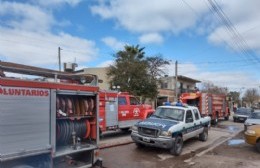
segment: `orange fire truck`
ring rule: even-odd
[[[99,93],[99,100],[100,98],[99,107],[99,108],[100,131],[103,132],[109,130],[115,130],[119,129],[123,130],[127,130],[132,126],[139,121],[144,119],[151,115],[154,111],[154,110],[151,105],[143,104],[140,103],[138,99],[134,96],[126,92],[118,92],[101,90]]]
[[[230,114],[229,103],[226,95],[224,94],[214,94],[197,92],[195,93],[185,93],[181,94],[180,98],[183,103],[187,103],[189,105],[197,106],[202,116],[210,116],[213,124],[217,124],[219,119],[221,118],[227,120],[229,119]]]
[[[99,128],[98,112],[99,108],[98,103],[98,94],[99,88],[95,85],[90,84],[97,84],[97,77],[94,75],[77,75],[69,73],[50,70],[5,62],[0,62],[0,71],[2,72],[0,78],[0,167],[7,168],[19,167],[34,168],[34,167],[45,168],[53,167],[58,168],[92,167],[96,163],[102,164],[101,160],[98,156]],[[24,79],[16,77],[4,77],[9,72],[27,75],[33,75],[35,76]],[[78,81],[85,81],[84,85]],[[74,81],[72,85],[71,81]]]

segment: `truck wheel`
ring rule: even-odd
[[[208,128],[206,127],[204,127],[203,131],[200,135],[199,133],[199,140],[205,142],[203,141],[207,141],[208,137]]]
[[[213,125],[217,125],[218,123],[218,115],[212,122]]]
[[[102,131],[100,127],[99,129],[99,139],[102,139],[103,137]]]
[[[233,121],[236,122],[236,118],[234,118]]]
[[[227,122],[229,120],[229,115],[224,118]]]
[[[256,148],[259,153],[260,153],[260,139],[258,139],[258,141],[256,143]]]
[[[176,156],[179,156],[181,154],[183,146],[183,140],[181,136],[177,136],[175,139],[175,142],[174,140],[173,145],[171,149],[170,148],[170,153]]]

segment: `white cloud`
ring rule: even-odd
[[[62,62],[74,62],[75,57],[78,62],[83,63],[89,61],[96,56],[98,51],[95,46],[94,42],[69,35],[70,34],[62,33],[55,35],[50,33],[40,34],[32,32],[23,31],[10,29],[0,28],[0,34],[2,34],[0,41],[0,54],[4,60],[9,61],[14,61],[19,63],[23,63],[33,65],[53,65],[58,62],[58,47],[62,47],[61,54]]]
[[[228,1],[221,1],[220,5],[223,11],[232,24],[232,28],[228,28],[224,25],[222,20],[220,25],[219,24],[209,36],[209,41],[218,44],[227,44],[235,50],[253,50],[260,51],[260,45],[259,41],[260,37],[260,23],[259,25],[260,15],[259,8],[260,2],[257,0],[248,1],[244,0],[239,1],[239,3],[235,0]],[[215,18],[219,19],[216,15]]]
[[[153,43],[161,44],[163,42],[163,38],[160,34],[156,33],[148,33],[150,34],[145,34],[140,37],[139,40],[140,42],[144,44]]]
[[[43,6],[54,7],[58,5],[67,4],[74,7],[75,6],[76,6],[81,2],[84,0],[36,0],[38,1],[32,0],[33,3],[38,3],[38,4]]]
[[[76,59],[78,63],[84,64],[97,56],[98,50],[96,47],[94,42],[86,39],[79,38],[63,32],[59,32],[55,34],[51,31],[52,27],[57,24],[51,12],[30,4],[24,4],[13,2],[0,2],[0,15],[2,22],[0,22],[0,60],[39,66],[51,66],[56,68],[58,64],[58,47],[62,47],[61,56],[61,62],[72,62]],[[7,20],[2,20],[6,17],[10,18]],[[64,24],[70,24],[65,22],[64,22]]]
[[[53,17],[49,12],[39,8],[39,7],[28,4],[24,4],[13,2],[0,2],[0,16],[7,16],[11,18],[7,20],[2,19],[2,21],[6,26],[17,29],[30,31],[39,32],[44,32],[49,31],[51,27],[55,22],[54,18]]]
[[[106,37],[102,38],[102,40],[106,45],[110,47],[114,50],[119,50],[123,49],[125,45],[127,45],[126,43],[119,41],[115,38],[113,37]]]
[[[197,17],[189,7],[181,1],[177,0],[163,0],[159,2],[156,0],[141,0],[143,1],[135,0],[113,0],[109,3],[105,3],[101,1],[99,4],[91,7],[92,12],[99,15],[105,19],[116,19],[119,24],[128,30],[135,32],[145,33],[149,32],[153,32],[170,31],[174,33],[177,33],[184,29],[188,28],[192,26],[196,23]],[[205,9],[207,12],[207,6],[203,3],[188,1],[190,5],[197,9],[200,13],[200,14],[205,12]]]
[[[173,34],[177,34],[194,26],[202,14],[206,13],[208,9],[204,2],[200,1],[201,2],[186,0],[190,5],[190,6],[183,2],[178,0],[163,0],[159,2],[156,0],[141,0],[143,1],[135,0],[112,0],[110,1],[100,0],[98,4],[91,7],[92,13],[98,15],[104,19],[112,19],[116,20],[116,24],[122,27],[131,32],[140,33],[141,35],[139,39],[141,43],[152,43],[159,44],[163,42],[163,36],[159,34],[166,32],[170,32]],[[190,8],[191,6],[198,11],[196,15]]]
[[[188,0],[183,1],[177,0],[161,0],[159,3],[158,0],[113,0],[109,1],[103,0],[99,0],[97,4],[92,6],[91,9],[92,13],[100,16],[101,18],[115,20],[117,25],[119,25],[129,31],[142,34],[140,40],[146,38],[147,34],[152,33],[163,34],[161,33],[168,34],[170,32],[175,35],[188,30],[199,35],[208,35],[209,41],[216,44],[227,44],[231,47],[234,47],[234,43],[238,41],[227,29],[224,24],[210,9],[211,8],[208,2],[203,0],[198,1]],[[256,0],[246,1],[248,0],[230,0],[228,1],[216,1],[226,15],[235,27],[236,31],[240,33],[244,40],[246,41],[247,45],[243,46],[244,49],[252,49],[260,53],[260,45],[259,41],[260,37],[260,31],[259,27],[260,13],[259,11],[260,1]],[[238,48],[235,43],[236,48],[241,50],[241,47]]]
[[[109,67],[109,66],[114,64],[114,61],[113,60],[109,60],[107,61],[100,63],[102,64],[97,65],[97,67]]]

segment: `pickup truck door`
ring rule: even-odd
[[[197,109],[193,109],[194,119],[195,117],[194,123],[196,131],[195,136],[201,133],[202,133],[203,129],[203,128],[200,115],[199,111]]]
[[[195,133],[194,117],[192,112],[191,110],[187,110],[186,113],[184,123],[185,121],[185,125],[183,129],[183,138],[184,140],[188,139],[192,137],[194,137]]]

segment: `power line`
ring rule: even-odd
[[[208,1],[212,8],[219,17],[224,24],[228,32],[229,33],[233,36],[230,36],[235,38],[231,38],[240,51],[244,54],[245,58],[245,61],[249,61],[250,60],[257,63],[260,63],[260,59],[253,54],[250,48],[247,43],[237,30],[230,20],[221,8],[220,8],[215,0],[208,0]]]
[[[242,50],[240,46],[240,51],[242,51],[243,55],[242,53],[243,56],[250,54],[248,55],[253,55],[253,58],[251,56],[249,60],[248,57],[244,57],[244,59],[242,60],[231,60],[230,63],[233,64],[235,62],[247,62],[251,64],[259,64],[258,58],[254,56],[253,53],[249,53],[245,48],[242,48]],[[227,64],[230,62],[228,61],[208,61],[210,62],[200,63],[196,63],[199,64],[225,64],[223,63]],[[183,3],[190,8],[193,13],[195,13],[199,18],[199,15],[197,11],[190,5],[189,4],[189,3],[184,0],[182,0]],[[232,48],[234,47],[229,45],[220,35],[219,35],[216,37],[219,38],[227,44],[227,46],[230,46],[230,48],[236,52],[238,52]],[[210,10],[210,11],[215,12],[215,10],[218,10],[215,6],[211,8],[209,7],[207,3],[206,4]],[[239,46],[239,45],[240,42],[235,41],[237,40],[237,36],[236,39],[233,39],[233,44]],[[232,35],[235,33],[230,33],[233,31],[227,31],[227,33],[232,34],[229,36],[232,36],[233,38],[236,37]],[[224,23],[226,26],[226,22],[228,22],[232,24],[230,20],[226,21],[229,18],[225,17],[227,18]],[[253,29],[258,26],[256,26],[246,31],[247,32]],[[223,22],[223,20],[221,19],[219,20]],[[223,10],[222,13],[224,14]],[[220,10],[222,10],[221,7]],[[238,33],[237,30],[236,32]],[[247,48],[249,48],[248,46]],[[195,62],[194,64],[196,64]],[[241,52],[240,53],[241,55]]]

